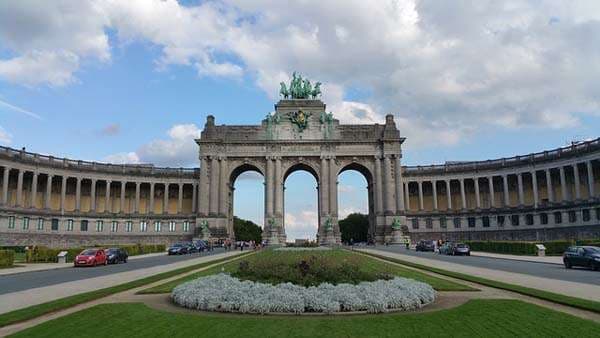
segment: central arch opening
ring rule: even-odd
[[[315,170],[311,167],[305,164],[300,163],[289,168],[286,172],[283,179],[284,189],[283,209],[284,213],[284,220],[287,242],[292,242],[315,241],[318,228],[318,216],[319,212],[318,205],[318,176]]]
[[[230,187],[229,220],[228,224],[232,225],[236,241],[248,241],[253,240],[260,244],[264,220],[264,210],[265,206],[264,199],[264,176],[258,167],[249,164],[245,164],[236,168],[232,173],[230,179]]]

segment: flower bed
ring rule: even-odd
[[[430,285],[410,279],[396,277],[390,280],[380,280],[372,282],[363,282],[355,285],[349,284],[341,284],[335,285],[324,283],[314,287],[304,287],[288,283],[274,285],[257,282],[245,281],[221,273],[197,279],[180,285],[173,289],[171,297],[176,304],[188,308],[206,311],[249,313],[261,314],[270,313],[327,313],[365,311],[369,313],[379,313],[391,311],[403,311],[417,309],[433,302],[435,298],[435,291]]]

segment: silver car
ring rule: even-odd
[[[470,247],[466,244],[462,243],[458,243],[454,246],[453,251],[453,255],[463,255],[470,256]]]

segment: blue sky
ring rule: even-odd
[[[555,2],[541,6],[534,1],[497,2],[448,4],[436,1],[382,1],[368,7],[363,1],[345,1],[343,6],[327,3],[244,1],[175,2],[171,1],[87,2],[5,2],[0,4],[0,145],[77,159],[135,163],[152,163],[159,166],[197,166],[195,138],[209,113],[215,115],[218,124],[256,124],[273,109],[279,83],[295,70],[324,83],[324,101],[342,123],[381,123],[388,112],[394,114],[405,141],[403,163],[410,165],[437,163],[454,160],[479,160],[525,154],[566,145],[571,141],[599,137],[600,121],[600,7],[592,2]],[[289,238],[313,237],[316,230],[316,195],[314,179],[308,173],[294,173],[286,183],[286,214]],[[262,181],[246,177],[236,182],[235,210],[238,215],[262,223]],[[366,211],[366,184],[359,174],[350,172],[340,176],[340,211]]]

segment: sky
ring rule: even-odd
[[[393,114],[405,142],[403,148],[403,164],[413,165],[463,160],[484,160],[551,149],[576,141],[599,137],[600,122],[600,1],[482,1],[397,0],[393,1],[273,1],[247,0],[201,1],[147,0],[0,1],[0,145],[69,158],[120,163],[151,163],[158,166],[197,167],[197,146],[192,139],[198,137],[207,115],[213,114],[219,124],[258,124],[277,102],[278,82],[288,81],[293,70],[323,84],[323,100],[341,123],[383,123],[385,114]],[[289,238],[314,238],[316,231],[316,182],[307,172],[296,172],[286,182],[286,230]],[[248,174],[236,181],[235,214],[262,224],[262,178]],[[366,212],[366,183],[360,174],[349,172],[340,176],[340,213]]]

